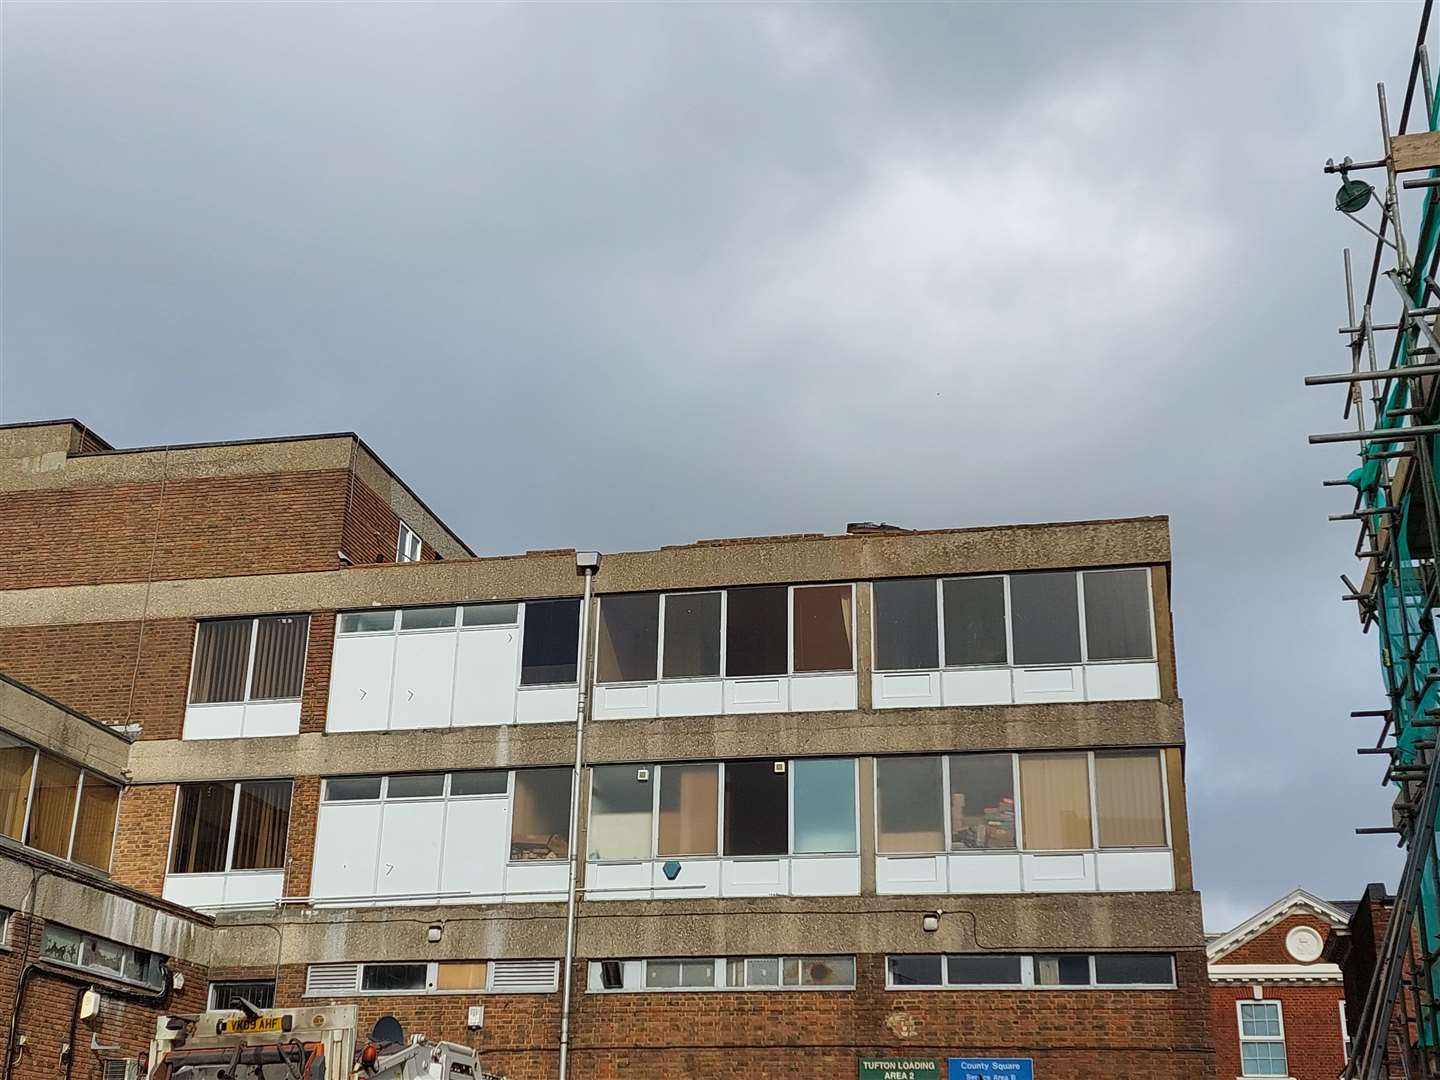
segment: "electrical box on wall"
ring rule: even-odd
[[[473,1029],[483,1028],[484,1024],[484,1013],[485,1009],[483,1005],[474,1005],[468,1007],[467,1014],[467,1027]]]

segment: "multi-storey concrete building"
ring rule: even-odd
[[[339,1000],[479,1049],[485,1069],[519,1080],[567,1070],[573,1077],[948,1074],[950,1060],[1031,1059],[1037,1078],[1212,1076],[1205,942],[1191,872],[1184,792],[1184,734],[1171,633],[1169,534],[1164,518],[919,532],[865,525],[844,533],[714,541],[580,559],[571,550],[479,559],[354,435],[116,452],[75,421],[0,427],[0,672],[128,734],[113,856],[93,860],[112,882],[204,913],[210,989],[285,1004]],[[578,719],[584,724],[577,814],[571,811]]]

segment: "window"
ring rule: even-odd
[[[1087,986],[1091,984],[1090,958],[1086,955],[1063,954],[1059,955],[1037,956],[1033,960],[1034,970],[1034,982],[1036,986]]]
[[[875,669],[881,671],[934,668],[939,666],[936,594],[936,578],[916,578],[873,582],[875,642]]]
[[[1088,762],[1086,753],[1076,754],[1026,754],[1020,756],[1021,797],[1026,850],[1084,850],[1093,847],[1090,810]]]
[[[476,962],[440,962],[436,963],[435,986],[436,992],[453,992],[480,991],[486,989],[488,978],[488,965],[482,961]]]
[[[878,851],[882,853],[945,851],[944,810],[940,795],[943,790],[942,759],[935,757],[892,757],[876,759]]]
[[[1087,655],[1090,660],[1124,660],[1149,659],[1154,657],[1149,582],[1149,571],[1144,569],[1086,572],[1082,574],[1084,595]]]
[[[461,625],[466,627],[477,626],[513,626],[518,624],[519,603],[490,603],[486,604],[465,605],[462,609]]]
[[[1100,846],[1107,848],[1132,847],[1165,847],[1166,840],[1164,797],[1159,754],[1153,751],[1136,752],[1096,752],[1095,757],[1096,796]]]
[[[981,953],[943,956],[921,955],[887,957],[887,988],[970,989],[997,988],[1036,989],[1081,989],[1109,987],[1174,989],[1173,958],[1167,954],[1074,954],[1026,955],[995,953]]]
[[[1013,850],[1016,846],[1013,758],[1008,754],[951,755],[949,763],[951,850]]]
[[[853,588],[846,584],[794,588],[794,672],[808,672],[848,671],[853,668]]]
[[[52,855],[105,871],[109,869],[120,788],[110,781],[43,752],[8,735],[0,734],[0,834]]]
[[[715,984],[716,965],[713,958],[697,959],[665,959],[649,960],[645,962],[645,988],[652,989],[713,988]]]
[[[892,987],[919,986],[927,987],[944,985],[943,978],[943,957],[937,956],[892,956],[887,958],[887,984]]]
[[[580,600],[528,601],[525,606],[525,624],[522,645],[521,686],[576,683],[579,625]]]
[[[16,841],[22,838],[37,751],[34,747],[0,733],[0,834]]]
[[[651,825],[654,790],[650,780],[640,778],[642,774],[648,776],[648,770],[632,765],[593,766],[590,771],[590,813],[588,821],[588,858],[592,860],[620,860],[649,859],[652,847]]]
[[[202,621],[197,626],[190,699],[190,704],[215,704],[298,699],[301,694],[309,619],[308,615],[287,615],[245,619]]]
[[[373,800],[380,799],[384,777],[344,777],[325,779],[325,800],[331,802],[340,802]]]
[[[1043,572],[1010,575],[1009,581],[1012,615],[1014,664],[1021,665],[1072,664],[1081,662],[1077,582],[1073,572]]]
[[[401,631],[452,629],[456,624],[457,609],[453,606],[432,606],[426,607],[402,609],[399,614]]]
[[[513,862],[567,858],[572,772],[570,768],[540,768],[515,771],[510,857]]]
[[[466,960],[429,962],[316,964],[307,969],[305,993],[306,997],[340,997],[369,994],[407,995],[497,993],[550,993],[558,988],[559,961],[549,960]]]
[[[1348,1015],[1346,1009],[1346,1002],[1342,1000],[1338,1003],[1339,1009],[1340,1025],[1342,1045],[1345,1061],[1349,1062],[1352,1056],[1353,1048],[1350,1033]],[[3,931],[3,923],[0,923],[0,931]]]
[[[784,762],[767,761],[727,762],[725,769],[725,812],[724,849],[726,855],[779,855],[788,852],[788,785]]]
[[[162,987],[165,982],[164,965],[157,955],[52,923],[45,926],[42,936],[40,956],[47,961],[84,969],[106,978],[139,984],[152,988]]]
[[[718,853],[717,830],[719,799],[719,767],[715,764],[688,764],[660,766],[659,809],[657,856],[662,857],[689,855],[714,855]]]
[[[1239,1023],[1242,1072],[1242,1076],[1289,1076],[1280,1001],[1237,1001]]]
[[[946,956],[946,978],[949,986],[1013,986],[1022,984],[1022,957],[1013,955],[978,954]]]
[[[855,961],[853,956],[762,956],[758,957],[697,957],[590,961],[587,987],[592,991],[702,990],[820,990],[853,989],[855,985]]]
[[[791,850],[796,854],[829,853],[854,853],[857,849],[855,764],[853,759],[802,759],[791,762],[793,785],[793,840]]]
[[[730,589],[727,593],[726,670],[727,677],[769,676],[786,674],[788,670],[788,589],[784,585]]]
[[[395,562],[399,563],[420,561],[422,552],[422,540],[403,520],[399,525]]]
[[[722,594],[718,592],[700,593],[670,593],[664,597],[663,677],[667,679],[718,677],[721,671],[720,635]]]
[[[597,641],[597,681],[605,683],[622,682],[647,682],[656,680],[660,616],[660,598],[658,594],[609,595],[600,599]]]
[[[1133,986],[1145,986],[1154,985],[1169,986],[1174,984],[1173,958],[1168,955],[1160,954],[1096,954],[1094,958],[1095,981],[1096,985]]]
[[[292,785],[289,780],[185,784],[179,788],[170,870],[172,874],[217,873],[235,870],[276,870],[284,868]]]
[[[107,782],[92,774],[87,773],[83,776],[70,859],[107,872],[110,865],[120,791],[119,786]]]
[[[226,981],[212,982],[209,989],[209,1009],[213,1010],[236,1009],[240,1008],[239,1003],[242,999],[261,1009],[273,1009],[275,1004],[275,982],[271,980],[247,980],[245,981]]]
[[[430,965],[423,963],[395,963],[391,964],[365,964],[362,971],[360,989],[365,992],[380,993],[401,993],[426,990]]]
[[[30,846],[61,858],[67,856],[80,778],[80,768],[42,754],[39,758],[35,779],[25,842]]]
[[[1005,579],[1000,577],[950,579],[943,582],[945,664],[950,667],[1006,664],[1008,657],[1005,599]]]
[[[338,634],[347,634],[383,632],[395,631],[397,610],[376,610],[341,613],[338,620]]]

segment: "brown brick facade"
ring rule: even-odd
[[[310,890],[321,782],[319,777],[295,777],[292,793],[287,850],[286,874],[284,896],[309,896]]]
[[[350,493],[341,546],[354,565],[395,562],[399,535],[400,516],[364,482],[356,480]],[[437,558],[434,548],[428,543],[422,542],[421,559],[425,561]]]
[[[121,798],[111,875],[118,883],[159,896],[163,889],[177,790],[176,785],[148,785],[127,787]]]

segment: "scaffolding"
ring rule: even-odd
[[[1440,816],[1440,758],[1435,749],[1440,717],[1440,651],[1434,617],[1440,606],[1440,472],[1436,471],[1440,422],[1440,339],[1435,326],[1440,304],[1436,275],[1440,257],[1440,139],[1434,87],[1426,49],[1432,0],[1425,1],[1397,127],[1392,128],[1384,84],[1377,86],[1381,156],[1372,160],[1328,160],[1324,170],[1341,178],[1335,207],[1373,238],[1373,256],[1358,295],[1350,249],[1343,252],[1348,318],[1340,332],[1350,353],[1350,370],[1306,378],[1307,385],[1340,385],[1346,389],[1343,417],[1355,430],[1312,435],[1310,443],[1358,443],[1359,464],[1346,478],[1325,481],[1326,486],[1353,489],[1353,507],[1330,518],[1359,525],[1354,552],[1365,568],[1360,586],[1342,574],[1346,600],[1356,603],[1363,630],[1377,632],[1387,704],[1351,714],[1380,724],[1376,742],[1358,751],[1384,760],[1383,784],[1396,790],[1391,826],[1358,829],[1358,833],[1397,833],[1406,857],[1390,918],[1353,1036],[1344,1080],[1377,1080],[1382,1077],[1440,1078],[1440,864],[1435,843]],[[1413,106],[1423,97],[1422,131],[1409,132]],[[1373,203],[1379,210],[1377,225],[1361,217]],[[1360,177],[1367,173],[1383,179],[1383,192]]]

